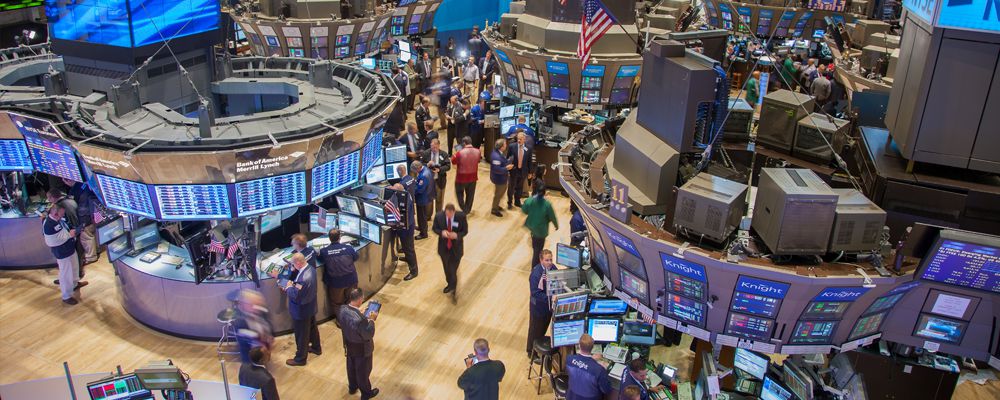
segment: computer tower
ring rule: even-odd
[[[832,189],[838,196],[834,223],[829,243],[829,252],[857,252],[873,250],[879,247],[879,240],[887,216],[886,212],[879,207],[862,193],[853,189]]]
[[[815,99],[809,95],[782,89],[766,94],[762,102],[760,117],[757,132],[757,141],[771,149],[790,154],[793,146],[795,132],[798,121],[805,117],[814,110]]]
[[[774,255],[821,255],[826,253],[837,206],[838,197],[825,182],[811,170],[802,169],[762,168],[760,175],[751,225]]]
[[[850,131],[850,121],[829,117],[820,113],[813,113],[798,121],[797,131],[795,137],[793,152],[796,156],[809,159],[824,161],[830,161],[833,157],[831,146],[838,154]]]
[[[674,225],[687,231],[704,237],[718,243],[724,242],[739,224],[745,205],[745,196],[747,185],[732,181],[705,173],[700,173],[679,188],[675,209]]]
[[[729,99],[729,115],[723,127],[723,138],[727,140],[748,140],[750,133],[750,128],[753,117],[753,106],[743,99]]]

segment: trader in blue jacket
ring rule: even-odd
[[[469,135],[472,140],[473,147],[478,148],[482,146],[484,139],[484,127],[483,123],[485,118],[485,101],[480,100],[480,102],[472,106],[470,110],[469,121]]]
[[[593,355],[594,339],[588,334],[582,334],[579,343],[579,353],[567,357],[565,365],[568,376],[568,387],[567,400],[597,400],[604,399],[611,389],[607,368],[598,362],[600,355]]]
[[[307,353],[318,355],[322,354],[320,339],[315,317],[317,310],[317,288],[316,269],[311,267],[300,252],[292,256],[292,265],[299,272],[294,280],[287,281],[283,288],[288,298],[288,309],[293,322],[293,328],[296,345],[296,352],[294,358],[286,360],[286,364],[292,366],[305,366],[307,359]]]
[[[432,204],[436,198],[436,183],[432,172],[429,168],[425,168],[421,161],[413,161],[411,169],[416,172],[415,204],[417,215],[417,224],[419,228],[419,235],[414,238],[418,240],[426,239],[429,235],[427,234],[429,214]]]
[[[529,307],[529,323],[526,348],[529,358],[533,347],[534,340],[543,338],[547,331],[552,317],[551,302],[548,295],[547,288],[547,272],[555,269],[552,252],[548,249],[544,249],[540,252],[539,263],[534,266],[529,277],[530,302]]]
[[[509,176],[509,172],[514,166],[506,156],[507,146],[507,141],[501,138],[496,140],[493,151],[490,157],[490,180],[495,186],[492,202],[491,214],[498,217],[503,217],[499,204],[507,191]]]

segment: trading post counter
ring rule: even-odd
[[[164,253],[149,262],[140,260],[156,250],[134,256],[126,255],[114,262],[122,304],[126,312],[139,322],[158,331],[179,337],[202,340],[219,340],[223,331],[223,324],[219,320],[220,312],[233,306],[236,293],[243,288],[255,289],[263,293],[275,334],[291,333],[292,324],[287,305],[287,295],[276,286],[276,280],[262,273],[259,288],[253,281],[242,277],[208,280],[196,285],[193,267],[188,262],[189,257],[184,249],[171,244]],[[389,247],[362,239],[354,245],[360,257],[356,263],[360,287],[369,296],[381,289],[395,271],[395,264]],[[332,318],[333,314],[328,304],[326,288],[322,280],[322,264],[317,269],[317,281],[318,322]],[[382,243],[392,243],[390,231],[384,231]],[[327,245],[319,238],[310,243],[316,248]],[[168,246],[164,241],[159,248]],[[289,253],[288,248],[281,253]]]
[[[0,269],[16,269],[49,268],[55,266],[55,259],[43,240],[42,231],[43,219],[34,211],[41,208],[40,203],[30,206],[27,213],[23,214],[16,210],[12,210],[0,212],[0,261]]]

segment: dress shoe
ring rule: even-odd
[[[357,394],[358,390],[359,389],[355,388],[353,389],[349,389],[349,393],[350,395],[354,395]]]
[[[373,388],[371,394],[366,397],[368,399],[374,398],[375,397],[379,394],[380,390],[377,388]]]
[[[497,217],[503,217],[503,215],[500,211],[496,210],[495,210],[491,212],[491,214]]]
[[[415,273],[409,273],[402,279],[405,281],[409,281],[417,277],[417,274]]]
[[[76,299],[71,297],[72,298],[64,299],[63,298],[62,302],[69,305],[76,305],[79,303]]]
[[[452,287],[448,286],[443,289],[443,293],[448,293],[454,290]]]
[[[416,240],[420,240],[427,239],[428,237],[428,236],[424,234],[420,234],[413,238]]]
[[[89,285],[89,282],[87,281],[78,281],[77,285],[74,287],[74,291],[77,290],[78,290],[83,287]]]
[[[315,350],[311,349],[307,351],[313,354],[317,356],[323,355],[322,354],[322,350]]]
[[[287,359],[285,363],[290,366],[303,366],[307,365],[305,361],[298,361],[293,358],[291,359]]]
[[[58,285],[60,284],[60,280],[58,279],[57,279],[53,281],[53,284]]]
[[[507,210],[513,210],[514,208],[514,206],[510,204],[507,205]]]

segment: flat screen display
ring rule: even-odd
[[[44,5],[44,0],[12,0],[0,3],[0,11],[11,11],[20,9],[36,7]]]
[[[73,149],[71,145],[60,138],[58,131],[49,121],[13,113],[8,113],[10,119],[18,130],[24,136],[30,160],[36,170],[43,173],[69,179],[78,182],[83,182],[82,174]]]
[[[122,235],[108,243],[106,248],[109,261],[113,263],[131,251],[130,243],[128,235]]]
[[[154,209],[147,185],[140,183],[114,177],[97,174],[96,177],[107,207],[111,209],[149,218],[156,218]]]
[[[400,36],[404,34],[404,27],[401,25],[392,25],[390,29],[390,31],[391,35],[396,36]]]
[[[398,167],[403,167],[404,173],[408,173],[406,162],[397,162],[399,163],[386,164],[384,169],[385,173],[385,178],[388,180],[397,180],[403,178],[399,173]]]
[[[0,140],[0,171],[31,171],[33,168],[28,151],[27,145],[24,140]]]
[[[414,3],[418,1],[419,0],[399,0],[398,5],[398,7],[406,6]],[[401,15],[399,18],[403,18]],[[397,17],[393,17],[394,19]]]
[[[232,218],[232,214],[226,185],[159,185],[154,187],[157,202],[159,206],[161,218],[165,220],[194,220],[227,219]]]
[[[396,146],[390,146],[385,149],[385,163],[393,163],[406,161],[407,157],[407,149],[406,145],[400,145]]]
[[[816,10],[823,10],[828,11],[843,12],[846,6],[845,0],[810,0],[808,4],[808,8]]]
[[[831,342],[833,334],[837,325],[838,321],[800,321],[796,324],[792,333],[791,340],[791,344],[827,344]]]
[[[217,29],[220,24],[220,9],[219,2],[214,0],[189,0],[182,2],[166,2],[146,0],[131,0],[127,3],[81,2],[47,2],[46,13],[53,38],[65,40],[78,41],[122,47],[139,47],[159,42],[176,37],[182,37]]]
[[[907,293],[903,292],[880,297],[875,300],[869,307],[866,311],[866,314],[884,311],[890,309]]]
[[[348,187],[358,182],[359,178],[360,158],[360,151],[356,150],[346,155],[320,165],[312,169],[312,201],[314,202],[333,193]]]
[[[798,38],[802,36],[806,25],[812,16],[812,12],[803,12],[799,19],[796,23],[794,28],[793,37]]]
[[[376,165],[378,165],[383,159],[382,141],[383,135],[383,130],[381,127],[368,135],[370,135],[363,147],[361,158],[361,173],[366,174]]]
[[[762,400],[792,400],[792,393],[783,387],[769,376],[764,376],[763,381],[760,398]]]
[[[125,233],[124,219],[121,217],[115,217],[115,218],[102,222],[97,228],[97,236],[99,244],[103,245],[117,238]]]
[[[281,217],[281,213],[268,213],[261,216],[260,219],[261,234],[269,232],[280,227],[282,221]]]
[[[361,221],[360,217],[352,215],[346,214],[340,214],[338,217],[338,222],[340,231],[345,234],[351,235],[356,237],[360,237],[360,231]]]
[[[335,58],[336,58],[340,59],[349,57],[351,55],[349,46],[341,46],[335,48]]]
[[[142,399],[152,398],[151,392],[143,387],[138,378],[133,374],[126,374],[128,375],[118,376],[97,382],[87,383],[87,390],[92,400]]]
[[[286,41],[289,47],[294,47],[299,48],[304,47],[304,43],[302,38],[300,37],[288,37],[287,36]]]
[[[552,337],[552,347],[574,346],[579,343],[579,339],[585,332],[585,320],[581,319],[579,320],[558,321],[560,320],[553,321],[551,339]]]
[[[887,312],[880,312],[882,313],[872,314],[858,319],[849,336],[849,340],[865,337],[869,336],[879,331],[882,322]]]
[[[381,166],[377,166],[371,169],[365,176],[366,183],[371,184],[382,182],[386,180],[385,168]]]
[[[338,195],[336,197],[339,207],[341,213],[347,213],[360,216],[361,215],[361,209],[360,202],[357,198],[352,196],[348,196]]]
[[[1000,294],[1000,241],[990,237],[974,237],[985,242],[996,241],[998,245],[980,244],[967,240],[960,240],[961,235],[956,232],[948,231],[943,231],[934,248],[923,260],[924,268],[920,276],[921,279],[962,287],[991,292],[995,294]]]
[[[338,215],[334,213],[327,213],[324,219],[321,219],[319,213],[310,213],[310,232],[324,234],[328,234],[330,230],[338,227]]]
[[[418,21],[417,23],[413,23],[409,24],[407,31],[407,34],[414,35],[414,34],[418,34],[420,31],[420,25]],[[419,15],[415,16],[419,18]]]
[[[590,318],[587,325],[587,333],[593,337],[595,342],[604,343],[617,342],[619,335],[619,326],[620,322],[618,319]]]
[[[349,34],[345,34],[343,35],[338,35],[336,36],[335,45],[338,46],[349,46],[351,42],[351,35]]]
[[[612,89],[609,100],[610,103],[615,105],[628,104],[630,99],[631,94],[631,90],[621,89]]]
[[[809,303],[801,318],[806,319],[833,320],[837,320],[841,318],[850,305],[852,303],[843,302],[813,301]]]
[[[380,224],[384,224],[386,223],[383,206],[381,204],[367,201],[362,202],[364,213],[365,218],[376,223]]]
[[[587,90],[588,89],[595,90],[599,91],[602,87],[603,81],[603,77],[599,77],[583,76],[581,82],[581,89]]]
[[[624,314],[627,310],[628,306],[625,301],[618,299],[593,299],[590,305],[589,314],[594,315],[613,315]]]
[[[771,21],[773,19],[773,15],[774,11],[766,9],[760,9],[759,12],[757,28],[756,32],[758,36],[765,36],[769,35],[770,31]]]
[[[967,326],[966,322],[939,317],[927,314],[921,314],[913,334],[915,336],[922,337],[927,339],[955,344],[960,344],[965,332]]]
[[[765,356],[743,348],[738,348],[735,350],[734,363],[734,367],[743,371],[758,379],[762,379],[766,374],[770,359]]]
[[[581,266],[582,258],[582,254],[580,249],[560,243],[557,244],[556,260],[556,264],[575,269],[579,269]]]
[[[306,204],[306,193],[305,172],[297,172],[288,174],[235,183],[237,203],[237,212],[239,217],[250,216],[291,207],[302,206]]]
[[[621,268],[621,285],[624,292],[638,299],[642,304],[648,304],[648,286],[646,281],[633,274],[627,270]]]
[[[771,334],[771,329],[773,328],[774,320],[744,314],[734,313],[730,313],[726,329],[726,333],[749,339],[765,341],[769,339]]]
[[[582,103],[589,104],[593,104],[600,103],[600,90],[581,90],[580,101]]]
[[[813,382],[811,378],[790,362],[785,362],[783,365],[783,372],[784,382],[790,390],[792,392],[796,395],[799,400],[813,400]]]
[[[158,229],[158,225],[154,223],[143,226],[134,230],[130,233],[131,237],[131,243],[134,250],[140,251],[149,247],[159,244],[161,240]]]
[[[656,331],[654,325],[640,322],[635,322],[627,321],[622,323],[622,342],[625,344],[629,344],[651,346],[655,344]]]
[[[703,327],[705,314],[705,304],[676,294],[667,294],[666,299],[665,310],[667,315],[684,322],[694,324]]]
[[[514,75],[509,75],[508,74],[507,79],[508,88],[514,91],[520,91],[520,88],[517,77]]]
[[[391,23],[394,24],[403,24],[405,21],[405,16],[403,15],[399,15],[397,16],[393,16],[391,19]]]
[[[362,220],[360,223],[360,235],[363,239],[367,240],[376,244],[381,244],[381,225],[367,221]]]
[[[770,318],[774,317],[777,313],[780,300],[774,298],[747,293],[741,292],[736,292],[733,301],[731,310]]]
[[[537,71],[533,69],[525,68],[521,68],[523,78],[525,81],[529,81],[538,82],[539,80]]]
[[[788,29],[791,25],[791,22],[795,15],[795,11],[785,11],[782,15],[777,27],[775,34],[776,37],[783,38],[788,35]]]
[[[265,39],[270,47],[279,47],[280,45],[276,36],[265,36]]]
[[[525,81],[525,94],[537,97],[541,97],[541,86],[536,82]]]
[[[727,4],[723,3],[719,3],[719,9],[722,20],[723,25],[723,29],[729,30],[733,30],[733,26],[732,13],[730,9]]]
[[[551,100],[564,102],[568,102],[570,97],[570,92],[568,88],[562,87],[550,86],[549,91],[549,96]]]
[[[571,294],[557,296],[554,300],[552,309],[554,317],[562,317],[581,313],[587,310],[587,303],[589,296],[587,293],[577,293]]]

